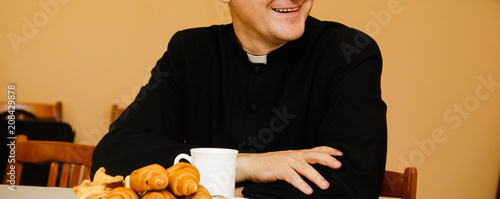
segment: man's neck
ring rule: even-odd
[[[235,27],[235,33],[239,42],[242,47],[244,51],[253,55],[266,55],[275,50],[279,48],[287,43],[286,41],[272,41],[268,39],[250,34],[248,34],[249,32],[242,31],[238,31]]]

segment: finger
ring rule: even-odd
[[[339,150],[331,147],[325,146],[318,146],[320,147],[316,147],[310,150],[317,151],[330,154],[331,155],[337,156],[341,156],[344,154]]]
[[[305,177],[322,189],[328,189],[329,185],[329,182],[313,167],[309,164],[305,162],[298,162],[292,167],[294,168],[296,172]]]
[[[339,161],[334,157],[329,154],[325,153],[317,152],[310,152],[306,153],[303,153],[304,157],[303,157],[306,162],[310,164],[321,164],[321,165],[329,167],[333,169],[337,169],[341,167],[341,162]]]
[[[236,187],[235,189],[234,196],[237,197],[243,197],[242,191],[244,188],[244,186],[240,186],[242,187]]]
[[[311,195],[313,193],[313,189],[298,175],[298,173],[293,170],[291,170],[289,171],[284,173],[283,178],[279,180],[283,180],[287,182],[293,186],[298,189],[302,192],[307,195]]]

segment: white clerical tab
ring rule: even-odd
[[[251,63],[256,64],[267,64],[267,55],[257,56],[258,55],[253,55],[249,53],[247,53],[248,58]]]

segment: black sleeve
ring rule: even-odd
[[[115,122],[113,122],[108,133],[103,137],[97,145],[93,157],[93,162],[91,170],[92,176],[99,167],[106,167],[106,173],[110,175],[128,175],[134,170],[143,166],[155,163],[168,167],[172,165],[175,157],[180,153],[188,153],[191,146],[184,144],[183,131],[183,116],[182,109],[183,105],[182,92],[183,73],[182,64],[178,61],[176,52],[180,46],[178,33],[172,37],[167,51],[152,70],[149,82],[141,88],[139,93],[135,99]]]
[[[342,151],[344,156],[336,158],[342,162],[342,167],[336,170],[319,165],[312,166],[330,182],[330,188],[323,191],[310,181],[305,180],[315,191],[310,197],[304,194],[286,182],[282,181],[266,184],[253,183],[245,187],[243,193],[246,197],[264,199],[284,198],[289,199],[299,198],[330,199],[345,199],[349,198],[370,199],[379,198],[386,163],[387,141],[386,106],[381,97],[381,85],[382,58],[378,47],[373,40],[363,33],[352,30],[350,36],[346,37],[342,43],[333,45],[336,49],[340,49],[335,57],[336,63],[331,64],[341,64],[340,69],[335,72],[328,87],[328,92],[330,97],[328,111],[321,125],[319,146],[324,145],[333,147]],[[342,47],[349,48],[354,51],[342,51]],[[342,52],[353,52],[346,54]],[[360,39],[369,39],[364,41]]]

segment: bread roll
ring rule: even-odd
[[[161,190],[166,188],[169,182],[168,176],[165,168],[160,165],[156,164],[152,164],[133,171],[130,176],[130,188],[137,192],[149,191],[154,190]]]
[[[115,188],[109,192],[105,199],[139,199],[137,193],[132,190],[128,188],[122,187],[117,187],[119,188]]]
[[[166,188],[171,191],[174,195],[179,196],[191,195],[197,191],[199,186],[200,176],[198,171],[193,165],[184,162],[180,162],[167,169],[170,185]]]
[[[143,195],[142,199],[176,199],[176,198],[172,193],[167,190],[163,190],[159,191],[150,191]]]
[[[197,192],[194,192],[196,193],[184,197],[184,199],[212,199],[212,198],[209,192],[206,188],[201,185],[199,185]]]

